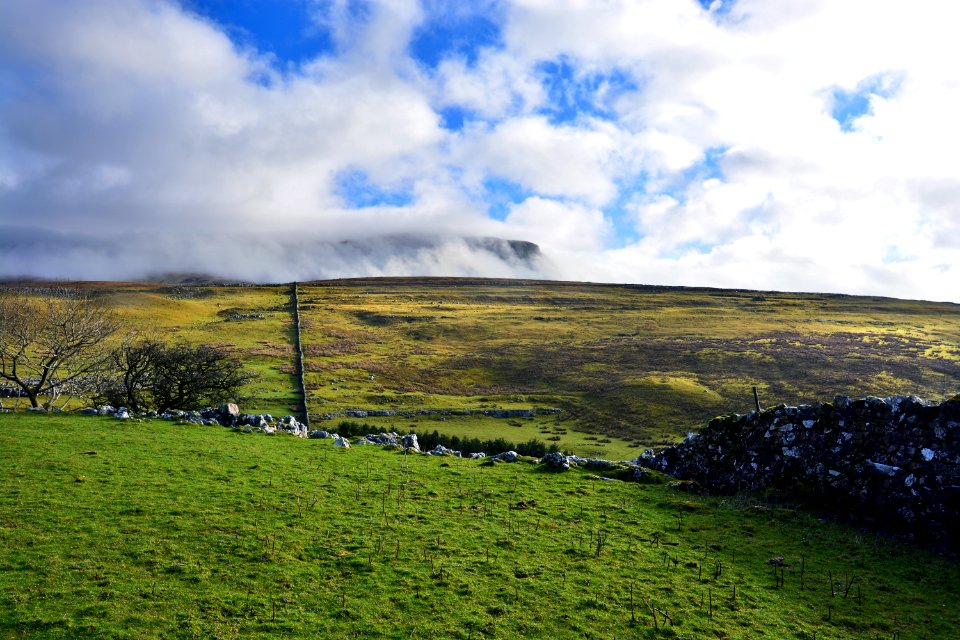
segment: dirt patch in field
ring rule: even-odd
[[[244,354],[249,356],[270,357],[292,357],[294,354],[294,349],[292,345],[283,343],[263,342],[258,342],[257,346],[251,347],[243,350]]]
[[[358,343],[346,340],[336,341],[336,342],[317,344],[303,344],[304,357],[329,357],[360,354],[363,350]]]

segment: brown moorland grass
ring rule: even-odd
[[[487,431],[492,438],[512,432],[499,418],[427,418],[408,415],[427,409],[563,408],[563,415],[548,419],[573,433],[599,434],[610,441],[577,452],[614,457],[629,455],[633,447],[672,441],[718,414],[748,411],[753,403],[751,387],[757,386],[764,405],[830,400],[834,394],[865,395],[913,394],[936,399],[956,393],[960,376],[960,305],[870,297],[537,281],[440,278],[367,278],[306,283],[299,286],[307,387],[314,419],[355,409],[391,410],[406,414],[395,419],[404,428],[412,419],[449,433]],[[29,283],[36,291],[71,285],[104,297],[131,328],[168,339],[223,345],[259,374],[238,399],[245,410],[285,414],[299,407],[293,364],[290,286],[205,286],[117,283]],[[583,440],[563,437],[560,446],[583,446]],[[382,429],[396,423],[377,419]]]

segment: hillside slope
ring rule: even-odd
[[[960,392],[960,305],[865,297],[506,280],[438,278],[387,278],[318,282],[299,285],[311,417],[334,427],[356,410],[369,412],[363,419],[375,428],[401,428],[523,441],[535,436],[588,456],[632,457],[639,447],[674,441],[716,415],[749,410],[754,403],[750,387],[757,385],[764,406],[827,401],[839,393],[853,396],[911,394],[936,400]],[[296,412],[301,405],[295,374],[290,286],[186,286],[86,283],[81,286],[104,296],[132,328],[164,338],[215,344],[234,353],[260,374],[239,399],[244,411],[282,414]],[[507,420],[478,415],[444,415],[445,410],[485,412],[500,409],[562,408],[563,413]],[[375,417],[370,411],[395,415]]]

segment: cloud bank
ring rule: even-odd
[[[952,32],[960,11],[942,2],[896,3],[776,0],[657,0],[599,3],[529,0],[453,3],[405,0],[303,0],[299,29],[315,46],[294,56],[209,8],[217,3],[164,0],[9,0],[0,6],[0,274],[121,279],[180,269],[268,281],[356,275],[488,275],[878,294],[960,302],[960,129],[953,124],[960,107],[959,43]],[[548,259],[512,260],[462,239],[488,236],[537,242]]]

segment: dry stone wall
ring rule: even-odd
[[[939,404],[910,396],[855,399],[837,395],[834,402],[793,407],[783,405],[759,412],[715,418],[699,433],[690,435],[678,446],[644,452],[637,464],[692,482],[690,488],[716,494],[755,493],[771,499],[798,503],[849,517],[877,528],[893,531],[943,547],[960,548],[960,396]]]

